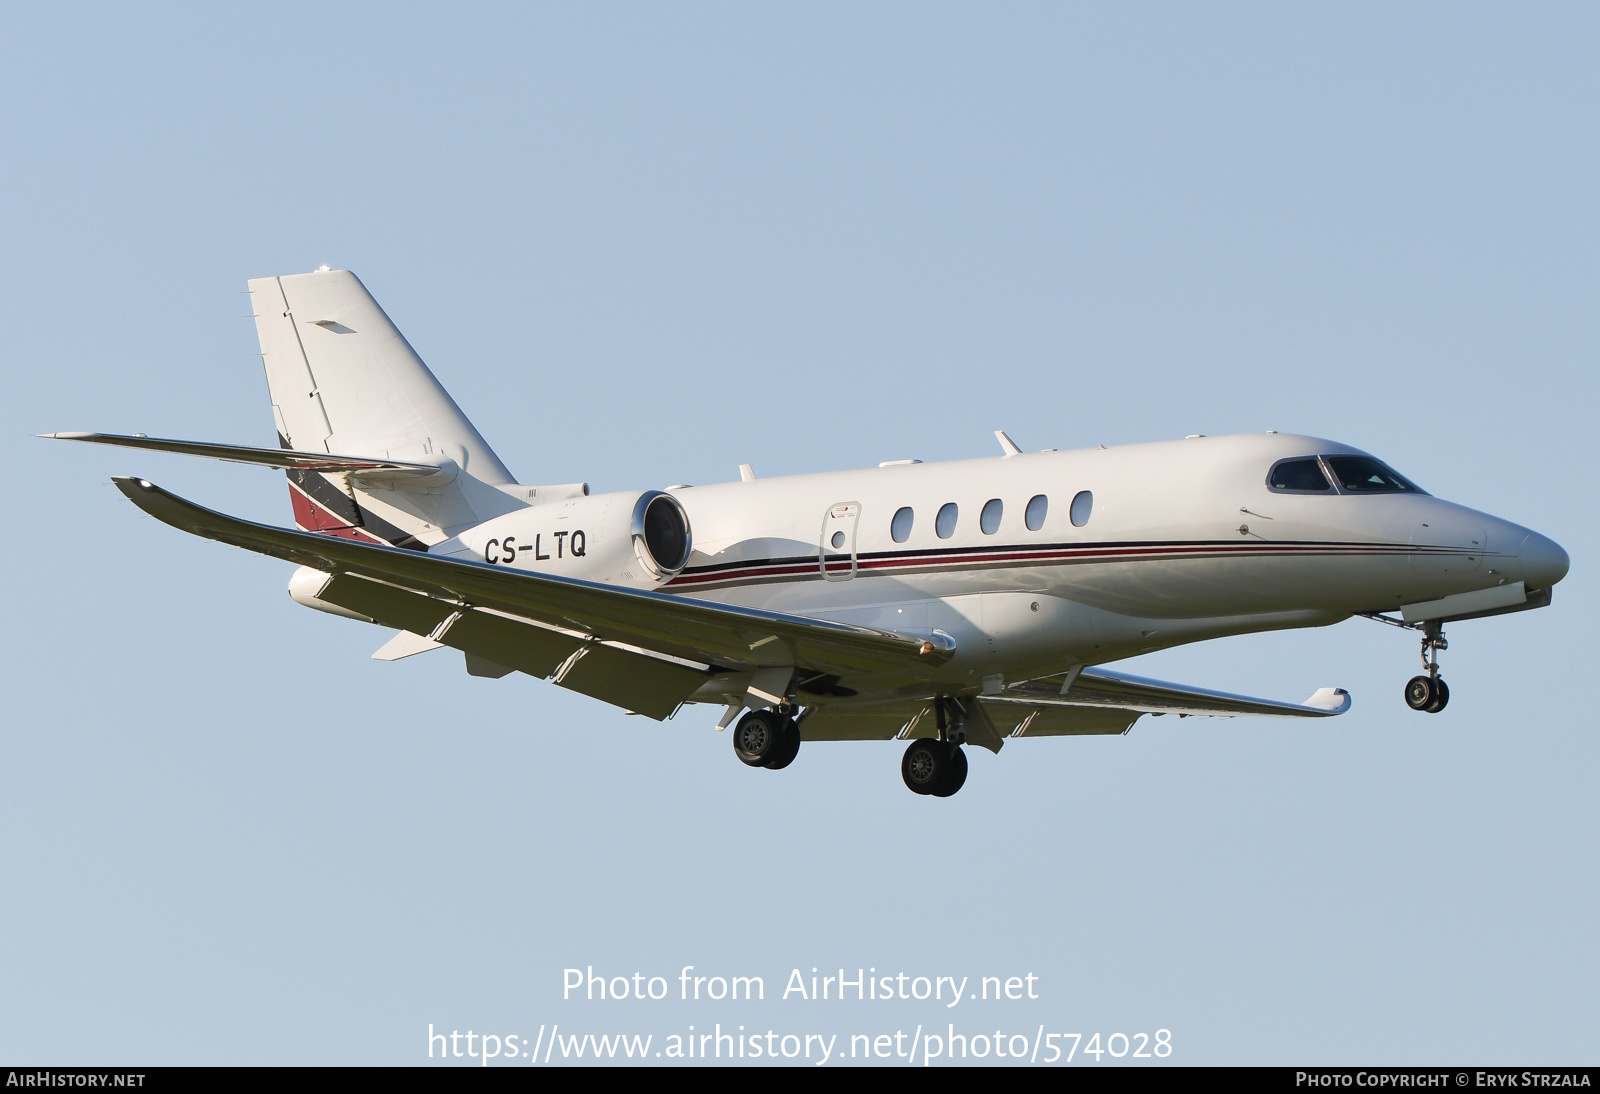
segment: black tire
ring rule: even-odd
[[[1404,693],[1406,703],[1412,709],[1418,711],[1426,711],[1435,700],[1437,694],[1434,682],[1429,676],[1417,676],[1410,679],[1406,685]]]
[[[732,737],[734,750],[739,759],[748,766],[761,767],[777,755],[785,739],[783,726],[786,720],[767,710],[752,710],[745,714],[735,726]]]
[[[1433,681],[1435,689],[1435,698],[1424,709],[1430,713],[1437,713],[1443,710],[1449,701],[1449,688],[1442,678]]]
[[[913,741],[904,754],[902,760],[902,776],[908,789],[917,794],[926,795],[934,794],[942,788],[947,779],[952,766],[950,746],[938,740],[925,738]]]
[[[952,746],[950,766],[942,786],[931,792],[933,796],[946,797],[952,796],[963,787],[968,771],[968,762],[964,749]]]
[[[785,718],[781,742],[776,754],[762,765],[768,769],[777,770],[785,768],[796,758],[801,744],[801,732],[794,718]]]

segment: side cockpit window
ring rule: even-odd
[[[1389,493],[1427,493],[1377,460],[1366,456],[1335,455],[1324,458],[1336,477],[1342,492],[1356,494]]]
[[[1283,460],[1274,465],[1269,473],[1268,482],[1270,489],[1277,492],[1298,493],[1334,493],[1333,489],[1317,457],[1304,457]]]

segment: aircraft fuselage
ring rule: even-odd
[[[1350,445],[1282,433],[1207,438],[771,478],[670,491],[688,515],[694,550],[665,592],[911,634],[948,635],[957,655],[937,672],[939,684],[973,688],[985,677],[1033,678],[1227,634],[1327,625],[1359,612],[1381,612],[1464,593],[1523,583],[1528,590],[1546,589],[1567,571],[1564,551],[1529,528],[1419,492],[1360,493],[1330,483],[1323,493],[1274,490],[1267,476],[1281,462],[1295,457],[1367,456]],[[521,552],[494,558],[506,538],[551,519],[545,506],[510,513],[458,537],[461,552],[520,567],[577,575],[598,544],[593,530],[585,535],[585,558],[571,559],[565,537],[523,531]],[[873,681],[873,691],[898,691],[890,680]],[[926,675],[906,687],[927,687]]]

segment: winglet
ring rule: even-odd
[[[994,433],[1002,448],[1006,457],[1016,456],[1022,454],[1020,447],[1002,430],[996,430]]]
[[[1322,687],[1315,692],[1301,705],[1333,714],[1343,714],[1350,708],[1352,700],[1350,694],[1342,688]]]

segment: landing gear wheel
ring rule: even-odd
[[[1443,678],[1435,678],[1433,682],[1435,694],[1433,700],[1423,709],[1430,713],[1437,713],[1443,710],[1449,701],[1449,689]]]
[[[928,795],[941,786],[944,773],[949,765],[948,746],[939,741],[930,739],[918,739],[909,746],[902,758],[902,776],[907,787],[917,794]]]
[[[907,748],[902,760],[902,775],[907,787],[918,794],[946,797],[958,791],[965,780],[967,768],[966,758],[959,748],[939,740],[924,738],[915,741]]]
[[[792,718],[784,718],[780,743],[775,754],[762,765],[768,769],[777,770],[787,767],[796,758],[801,742],[801,735],[797,722]]]
[[[943,786],[930,792],[933,796],[946,797],[954,795],[964,784],[968,771],[968,762],[964,750],[959,747],[951,746],[951,763]]]
[[[732,737],[734,750],[739,759],[748,766],[757,767],[765,766],[780,755],[786,736],[783,725],[789,720],[767,710],[752,710],[744,715],[736,725]]]
[[[1430,676],[1415,676],[1408,681],[1404,689],[1405,701],[1410,708],[1417,711],[1428,711],[1437,698],[1436,682]]]

